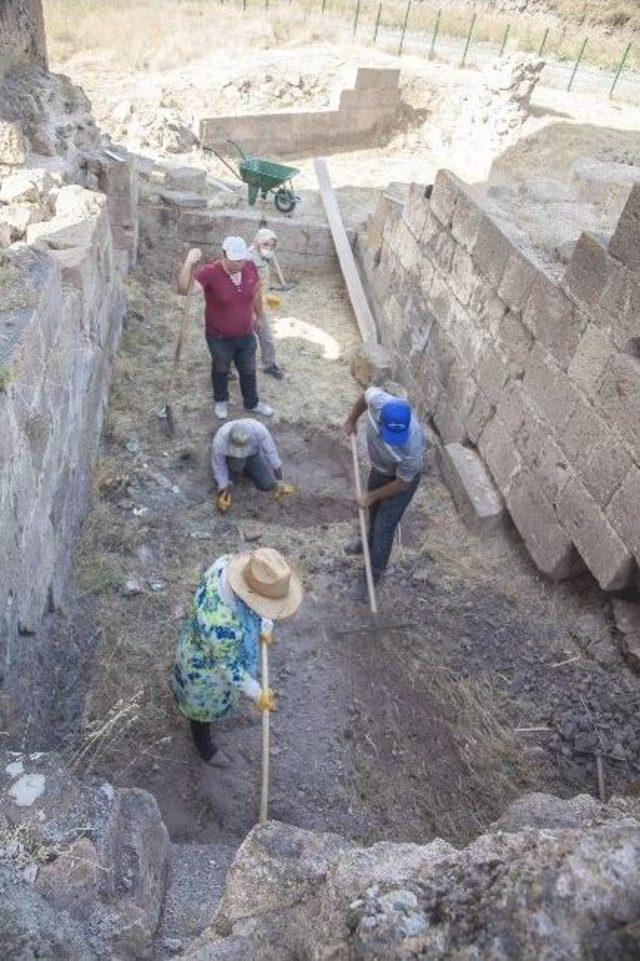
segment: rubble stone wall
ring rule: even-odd
[[[358,68],[354,90],[342,90],[337,110],[328,110],[222,117],[201,120],[200,141],[205,149],[229,140],[237,141],[247,153],[268,156],[296,156],[320,150],[336,149],[380,143],[380,138],[390,133],[397,118],[400,105],[399,69]],[[232,151],[233,162],[237,161],[237,156]]]
[[[1,0],[0,5],[0,62],[18,57],[26,57],[39,63],[43,66],[47,66],[46,40],[42,4],[42,0]]]
[[[360,262],[376,309],[381,340],[393,354],[398,373],[425,414],[429,412],[445,442],[459,442],[478,449],[503,496],[514,523],[539,569],[550,578],[565,578],[585,564],[604,590],[622,588],[635,576],[640,550],[640,364],[635,337],[640,310],[640,185],[633,188],[611,241],[584,233],[564,273],[557,276],[535,258],[512,227],[488,213],[478,195],[449,172],[439,172],[430,201],[424,198],[424,187],[412,184],[406,204],[385,196],[359,243]]]
[[[32,674],[28,660],[35,655],[41,665],[46,662],[46,642],[37,638],[45,614],[59,606],[68,572],[73,544],[88,505],[92,468],[106,406],[111,375],[125,310],[122,280],[132,256],[131,231],[123,232],[127,202],[132,212],[136,196],[131,179],[119,173],[114,197],[70,185],[59,190],[56,217],[28,228],[26,244],[12,245],[0,258],[0,556],[0,682],[14,701],[23,698]]]

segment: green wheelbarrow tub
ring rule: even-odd
[[[299,169],[256,158],[247,157],[239,165],[238,169],[242,180],[250,186],[254,186],[265,192],[273,190],[290,180],[299,173]]]

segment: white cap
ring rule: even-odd
[[[271,241],[277,241],[276,234],[271,230],[267,228],[260,228],[257,232],[255,236],[255,243],[258,245],[267,243]]]
[[[223,242],[222,248],[230,261],[241,261],[247,259],[248,255],[248,246],[242,238],[234,236],[227,236]]]

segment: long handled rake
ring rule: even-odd
[[[171,375],[170,379],[164,408],[161,410],[160,415],[165,421],[164,425],[166,433],[171,437],[175,434],[175,426],[172,403],[176,384],[177,374],[189,313],[189,309],[194,281],[192,276],[190,280],[186,296],[180,328],[176,342],[173,359]]]
[[[359,517],[367,586],[369,598],[370,609],[373,614],[378,614],[377,601],[371,566],[371,561],[368,541],[366,513],[365,509],[359,506]],[[355,434],[351,434],[351,442],[356,492],[359,499],[362,494],[362,490]]]

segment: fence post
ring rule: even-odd
[[[377,37],[381,16],[382,4],[380,1],[379,5],[375,25],[373,40],[373,43],[375,46]]]
[[[322,14],[324,14],[326,9],[326,0],[322,0]]]
[[[547,26],[544,33],[538,54],[540,58],[542,57],[546,44],[550,30],[551,29]]]
[[[610,90],[609,97],[612,98],[616,86],[623,70],[629,53],[633,43],[629,42],[619,65],[612,85]]]
[[[360,9],[360,4],[361,0],[357,0],[354,19],[352,35],[355,37],[357,29],[358,22]]]
[[[432,59],[434,55],[436,42],[438,35],[442,11],[443,10],[439,9],[437,15],[435,23],[430,49],[429,55],[429,59]]]
[[[461,63],[461,67],[465,67],[466,59],[470,45],[473,31],[475,24],[477,16],[477,12],[474,10],[467,37],[464,51]]]
[[[501,57],[504,53],[508,38],[510,31],[511,26],[509,23],[506,28],[502,43],[500,53]]]
[[[589,37],[586,37],[583,42],[582,46],[571,75],[567,89],[567,91],[570,91],[572,87],[577,71],[585,51]]]
[[[404,42],[404,39],[408,21],[412,0],[408,0],[407,5],[403,26],[397,55],[400,56],[401,55]]]

